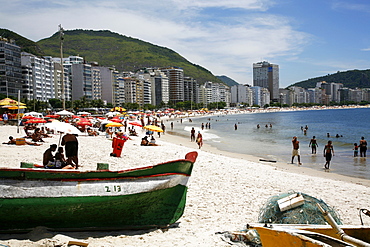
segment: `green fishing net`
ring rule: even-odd
[[[327,224],[327,223],[322,213],[318,207],[317,208],[317,203],[320,204],[323,209],[330,213],[333,218],[338,225],[342,225],[339,215],[333,208],[328,206],[325,202],[320,199],[318,199],[303,193],[290,191],[286,193],[281,194],[270,197],[265,204],[260,210],[258,220],[259,223],[289,224],[319,224],[323,225]],[[278,200],[297,193],[302,195],[305,200],[303,205],[281,212],[278,204]]]

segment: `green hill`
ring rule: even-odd
[[[7,29],[1,29],[0,27],[0,36],[4,38],[11,39],[15,40],[17,45],[21,47],[23,52],[24,51],[39,56],[44,55],[44,54],[40,48],[35,42],[21,36]]]
[[[370,88],[370,69],[368,70],[353,70],[342,72],[338,72],[334,74],[329,74],[325,76],[318,77],[295,83],[290,86],[297,86],[305,88],[311,88],[315,87],[317,82],[325,81],[329,83],[333,82],[336,83],[342,83],[344,87],[353,88]]]
[[[224,75],[220,76],[215,76],[222,81],[227,85],[230,87],[235,86],[233,85],[238,85],[239,83],[232,79]]]
[[[185,76],[193,77],[200,83],[207,81],[222,82],[209,71],[198,65],[191,63],[173,50],[155,45],[136,39],[125,36],[105,30],[100,31],[84,30],[72,30],[64,32],[64,43],[63,48],[64,58],[74,54],[82,57],[89,62],[97,62],[102,66],[113,66],[120,71],[135,71],[141,68],[152,67],[170,67],[174,66],[183,68]],[[60,50],[59,33],[57,31],[53,36],[41,40],[37,42],[44,54],[56,57],[60,57]]]

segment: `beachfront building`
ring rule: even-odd
[[[124,78],[125,90],[125,95],[126,103],[136,103],[140,105],[142,107],[146,104],[151,104],[151,89],[150,82],[146,80],[141,79],[136,77],[126,77]]]
[[[199,97],[198,99],[199,91],[199,85],[195,79],[191,77],[184,77],[184,101],[188,101],[196,103],[199,103]]]
[[[124,78],[120,79],[122,77],[118,71],[111,67],[95,66],[94,65],[94,69],[101,71],[100,72],[101,98],[104,102],[112,104],[119,107],[120,103],[124,102],[124,90],[123,79]]]
[[[102,98],[101,78],[101,75],[100,70],[95,67],[92,67],[92,79],[93,97],[92,95],[93,100],[98,100]]]
[[[92,68],[91,64],[88,64],[84,63],[82,64],[72,64],[71,69],[72,92],[72,100],[78,100],[84,97],[87,100],[92,100],[93,98],[93,93],[92,72]]]
[[[199,86],[199,103],[203,103],[203,106],[206,107],[209,103],[224,102],[228,105],[230,104],[230,95],[229,88],[224,85],[224,84],[207,81],[204,84]]]
[[[250,87],[251,91],[252,89],[253,100],[253,104],[251,105],[257,105],[261,107],[263,107],[266,105],[270,104],[270,93],[268,89],[266,88],[261,87],[257,86]]]
[[[321,88],[310,88],[308,89],[307,89],[309,100],[308,102],[310,103],[321,104],[325,101],[325,90]]]
[[[22,94],[22,98],[25,98],[29,100],[36,100],[45,102],[52,98],[55,98],[54,81],[54,63],[51,57],[38,57],[32,54],[26,52],[22,52],[21,55],[22,72],[23,76]]]
[[[168,78],[165,73],[160,70],[156,68],[146,68],[146,69],[139,72],[143,74],[144,79],[150,83],[151,97],[151,101],[150,99],[152,105],[168,104],[169,100],[169,82]]]
[[[62,66],[59,58],[59,61],[53,59],[54,73],[53,79],[54,81],[54,98],[62,100],[64,99],[67,101],[71,101],[72,97],[72,87],[70,78],[69,69],[68,68],[63,66],[64,73],[63,76],[63,82],[65,83],[62,83]],[[63,86],[64,88],[64,97],[63,94]]]
[[[327,83],[326,81],[316,82],[316,88],[321,88],[325,90],[325,92],[324,93],[329,96],[329,101],[340,102],[339,89],[344,87],[342,83]]]
[[[153,103],[152,102],[152,88],[151,90],[152,81],[147,79],[147,76],[145,72],[145,71],[140,70],[142,71],[138,71],[135,75],[136,81],[136,103],[137,103],[142,107],[145,105]]]
[[[166,68],[161,68],[160,70],[165,73],[169,81],[169,100],[173,103],[183,102],[184,100],[184,72],[182,68],[178,67],[170,67]]]
[[[8,97],[11,96],[18,97],[18,92],[23,93],[22,84],[23,79],[22,79],[21,56],[21,50],[20,46],[16,45],[15,40],[9,40],[0,36],[0,92]],[[24,93],[28,93],[26,88]]]
[[[255,63],[253,65],[253,84],[254,86],[258,86],[263,88],[267,88],[270,92],[270,100],[274,102],[278,102],[279,98],[279,66],[275,64],[272,64],[266,61]]]

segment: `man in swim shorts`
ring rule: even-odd
[[[67,159],[67,163],[78,169],[78,142],[77,137],[73,134],[67,133],[67,134],[63,136],[61,144],[63,147],[65,144],[65,151]]]
[[[297,156],[298,158],[298,164],[301,165],[303,164],[301,163],[300,159],[299,142],[300,141],[298,141],[296,136],[294,136],[292,140],[293,147],[292,154],[292,158],[291,162],[293,165],[294,157]]]
[[[318,146],[317,142],[315,138],[315,136],[312,136],[314,137],[310,140],[309,147],[311,147],[312,151],[312,154],[316,154],[316,149]]]

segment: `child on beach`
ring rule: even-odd
[[[358,151],[359,145],[358,147],[357,143],[354,143],[354,149],[353,147],[354,153],[354,157],[357,157],[358,155]]]

